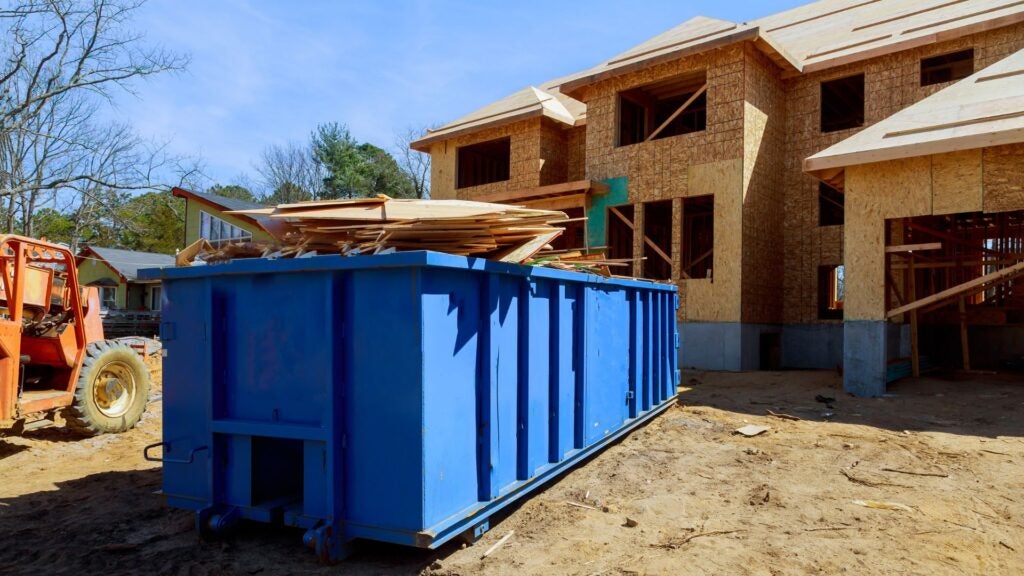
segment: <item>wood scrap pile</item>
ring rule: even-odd
[[[565,230],[557,224],[569,221],[563,212],[532,209],[508,205],[456,200],[413,200],[380,197],[370,198],[305,202],[229,213],[256,219],[276,238],[276,245],[266,245],[249,242],[224,244],[215,248],[205,245],[188,248],[190,261],[196,258],[208,263],[243,257],[297,257],[314,254],[340,254],[348,256],[388,253],[395,251],[430,250],[459,255],[482,257],[507,262],[520,263],[529,261]]]
[[[632,267],[633,259],[610,259],[602,252],[584,254],[580,251],[549,251],[538,252],[533,259],[525,262],[530,265],[547,267],[571,271],[582,271],[607,276],[622,276],[621,272],[629,272]]]

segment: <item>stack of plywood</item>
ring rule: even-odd
[[[318,201],[279,205],[272,208],[239,211],[235,213],[270,219],[270,226],[282,246],[277,252],[280,256],[293,256],[311,252],[356,255],[396,251],[431,250],[466,256],[479,256],[507,262],[523,262],[531,258],[562,233],[564,228],[554,225],[568,220],[563,212],[532,209],[509,205],[455,200],[416,200],[380,198]],[[221,251],[239,249],[226,247]]]

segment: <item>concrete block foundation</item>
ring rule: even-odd
[[[889,325],[883,321],[845,321],[844,326],[844,354],[843,358],[844,378],[844,390],[859,397],[873,397],[882,396],[886,389],[886,369],[889,356]]]
[[[755,370],[769,368],[778,368],[778,362],[772,362],[772,357],[779,354],[772,350],[779,348],[781,328],[775,325],[768,325],[744,323],[684,322],[678,325],[680,336],[679,364],[682,368],[707,370],[730,371]]]
[[[799,324],[785,325],[782,329],[782,354],[781,363],[783,368],[808,369],[834,369],[843,363],[844,330],[842,323]]]

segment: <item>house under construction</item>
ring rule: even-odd
[[[432,155],[432,197],[495,201],[562,210],[577,218],[559,240],[559,248],[603,251],[610,258],[634,259],[621,273],[678,283],[682,366],[726,370],[843,367],[845,389],[860,395],[882,395],[887,381],[934,364],[989,368],[1024,355],[1024,215],[1024,3],[1005,0],[825,0],[743,24],[699,16],[587,70],[522,90],[422,136],[412,147]]]

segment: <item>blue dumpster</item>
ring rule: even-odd
[[[163,491],[169,505],[195,511],[199,531],[217,533],[241,519],[281,523],[306,529],[304,541],[326,561],[342,558],[357,537],[434,549],[457,535],[471,538],[487,531],[489,517],[669,406],[678,386],[675,287],[425,251],[349,258],[330,256],[282,260],[244,259],[220,265],[143,271],[142,277],[163,280],[164,414],[163,442],[147,448],[147,457],[163,462]]]

